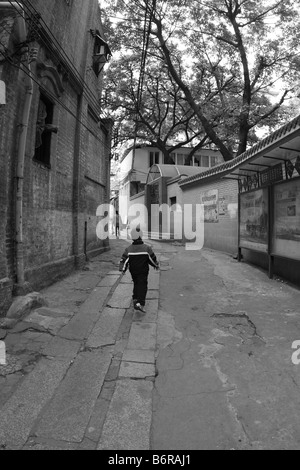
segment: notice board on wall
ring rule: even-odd
[[[200,203],[204,205],[204,222],[209,223],[218,223],[219,221],[219,191],[214,189],[213,190],[209,190],[201,192],[200,197]]]
[[[288,258],[300,260],[300,178],[295,180],[290,180],[289,182],[277,185],[274,188],[274,216],[273,239],[273,247],[272,252],[276,255],[283,256]]]
[[[240,247],[252,249],[257,251],[268,252],[268,189],[266,188],[240,194]]]

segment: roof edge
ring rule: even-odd
[[[255,156],[255,154],[261,152],[268,147],[278,141],[290,134],[295,133],[298,129],[300,132],[300,114],[292,120],[266,137],[257,144],[250,148],[240,155],[231,160],[216,166],[211,169],[197,175],[190,176],[182,181],[179,185],[180,187],[194,183],[197,181],[202,180],[210,176],[219,175],[223,173],[227,173],[246,161]]]

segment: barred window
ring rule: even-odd
[[[50,167],[51,145],[51,140],[52,132],[57,132],[57,129],[53,125],[53,120],[54,104],[43,94],[41,94],[40,97],[36,127],[35,153],[33,159],[39,162],[44,164],[46,166]]]
[[[150,160],[149,162],[149,166],[151,167],[155,164],[159,164],[159,152],[150,152],[149,155]]]

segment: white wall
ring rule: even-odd
[[[124,159],[120,164],[119,170],[118,173],[118,177],[119,181],[121,181],[125,178],[132,168],[132,152],[130,152]]]
[[[129,204],[130,204],[129,197],[130,184],[128,181],[124,186],[120,186],[119,195],[119,214],[122,220],[122,223],[127,223],[128,216],[128,212]]]
[[[219,213],[217,218],[219,222],[206,222],[204,232],[204,245],[205,247],[233,254],[238,252],[238,186],[236,181],[230,180],[214,180],[213,182],[205,184],[199,184],[187,187],[183,192],[183,200],[184,204],[192,204],[201,203],[201,195],[208,191],[218,190],[218,199]]]
[[[148,231],[148,222],[147,209],[145,203],[145,192],[141,192],[136,196],[130,197],[130,202],[128,218],[128,222],[132,224],[138,225],[139,224],[144,234]]]
[[[149,155],[150,149],[146,149],[142,148],[143,149],[136,149],[134,163],[134,169],[136,169],[136,179],[142,183],[146,183],[147,178],[149,169]],[[152,149],[150,150],[154,152],[157,149]],[[161,155],[160,158],[161,160]]]

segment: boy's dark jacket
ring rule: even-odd
[[[119,271],[126,272],[127,268],[129,267],[130,272],[135,274],[143,273],[147,273],[149,270],[149,265],[151,265],[158,270],[159,265],[156,257],[151,247],[147,245],[141,239],[137,239],[127,248],[126,248],[122,256],[119,267]]]

